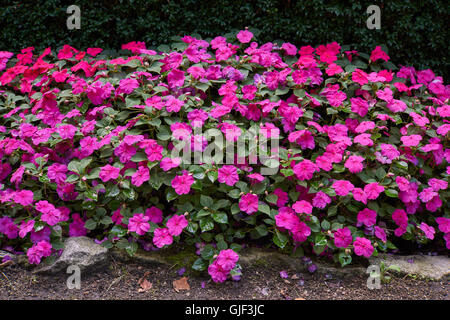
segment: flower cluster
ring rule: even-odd
[[[207,270],[215,282],[223,282],[237,269],[238,253],[249,240],[328,258],[345,265],[350,263],[353,255],[369,257],[383,251],[396,250],[402,239],[418,245],[430,243],[438,250],[450,249],[449,173],[450,87],[432,71],[393,65],[386,50],[379,45],[368,55],[335,42],[315,47],[281,43],[259,43],[251,31],[243,30],[233,37],[218,36],[208,41],[185,35],[167,53],[148,49],[144,42],[133,41],[122,46],[129,54],[112,58],[97,47],[82,51],[67,45],[54,53],[50,47],[38,54],[31,46],[16,54],[0,51],[0,247],[26,253],[33,265],[61,250],[66,237],[89,236],[108,248],[116,246],[132,254],[140,247],[146,250],[159,250],[176,243],[202,246],[201,255],[192,267],[197,270]],[[258,152],[263,153],[276,170],[267,176],[263,171],[267,163],[247,150],[230,155],[228,146],[244,137],[248,138],[244,148],[256,141]],[[202,154],[212,150],[225,152],[223,158],[206,159]],[[175,153],[178,145],[198,160],[193,161]],[[214,140],[220,133],[225,139]]]

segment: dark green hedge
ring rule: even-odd
[[[176,1],[172,0],[69,0],[40,0],[18,1],[2,0],[0,11],[0,50],[9,50],[16,51],[29,45],[41,49],[48,46],[55,48],[67,43],[79,48],[94,46],[116,49],[123,43],[134,40],[145,41],[148,47],[170,42],[172,36],[198,33],[204,37],[211,37],[235,31],[247,26],[261,31],[258,37],[259,41],[285,40],[297,45],[306,44],[317,45],[337,40],[341,44],[351,44],[358,50],[368,51],[378,44],[385,44],[395,63],[413,65],[419,68],[429,67],[448,78],[449,73],[448,46],[450,36],[448,26],[450,7],[450,1],[407,1],[403,0],[369,1],[340,1],[263,0],[209,0],[205,1],[187,0]],[[371,4],[378,4],[382,12],[381,30],[370,30],[366,28],[366,8]],[[67,30],[66,25],[67,14],[65,9],[72,4],[78,4],[81,9],[81,30]]]

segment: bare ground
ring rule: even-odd
[[[183,277],[178,274],[177,265],[170,268],[163,266],[151,266],[134,262],[124,262],[112,260],[108,268],[94,272],[85,272],[81,274],[81,289],[68,289],[66,285],[67,273],[54,276],[37,275],[17,265],[9,266],[0,269],[0,300],[35,299],[116,300],[136,300],[141,299],[174,300],[182,299],[203,300],[229,299],[238,300],[250,299],[273,300],[298,299],[312,300],[321,299],[345,299],[349,300],[370,299],[389,300],[393,299],[436,300],[450,300],[449,292],[450,286],[448,281],[437,282],[420,280],[410,277],[394,278],[388,283],[383,283],[381,289],[369,290],[366,285],[367,277],[360,275],[338,279],[329,275],[298,273],[285,268],[289,276],[286,280],[280,277],[280,266],[257,265],[245,269],[241,282],[228,281],[222,284],[214,284],[206,274],[185,273],[190,289],[175,291],[173,281]],[[142,281],[143,276],[147,282]]]

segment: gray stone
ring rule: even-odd
[[[393,266],[397,266],[399,270],[398,272],[403,275],[414,275],[420,278],[438,281],[444,279],[450,275],[450,259],[446,256],[411,255],[403,256],[384,254],[370,259],[370,264],[380,265],[382,261],[386,267]]]
[[[82,270],[91,270],[105,266],[108,260],[108,250],[100,245],[95,243],[92,239],[85,237],[71,237],[66,240],[63,252],[60,257],[57,258],[53,264],[46,266],[39,266],[32,271],[35,273],[39,273],[54,274],[62,271],[66,272],[68,266],[73,265],[77,265]]]

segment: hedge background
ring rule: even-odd
[[[339,1],[316,0],[312,1],[290,0],[151,0],[36,0],[20,1],[2,0],[0,11],[0,50],[18,51],[22,48],[30,46],[40,49],[50,46],[55,49],[67,43],[79,49],[96,46],[108,49],[119,49],[122,44],[133,40],[146,42],[148,48],[171,42],[171,36],[199,34],[205,38],[236,31],[248,27],[260,30],[257,40],[263,42],[279,39],[290,42],[298,46],[306,44],[316,45],[336,41],[367,53],[377,45],[385,44],[394,63],[412,65],[418,68],[431,68],[439,75],[443,75],[447,81],[450,74],[448,57],[449,41],[450,1],[407,1],[403,0]],[[77,4],[81,9],[81,30],[66,30],[67,6]],[[366,9],[372,3],[381,7],[381,30],[369,30],[366,26],[367,14]]]

